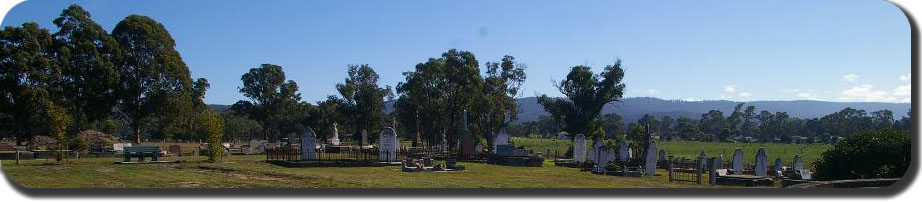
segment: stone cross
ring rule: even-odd
[[[380,131],[379,136],[378,146],[379,150],[379,161],[384,162],[397,162],[397,158],[398,142],[396,131],[390,127],[386,127]]]
[[[312,160],[316,160],[316,136],[313,130],[309,127],[300,135],[301,153],[301,161]]]
[[[742,175],[743,173],[743,153],[741,149],[737,148],[734,152],[734,155],[732,160],[732,164],[733,174],[738,175]]]
[[[759,148],[756,154],[756,156],[755,169],[754,167],[756,177],[757,176],[768,176],[767,173],[767,157],[764,148]]]
[[[575,163],[580,164],[586,162],[586,158],[587,156],[585,136],[581,134],[577,134],[574,138],[573,145],[573,159]]]

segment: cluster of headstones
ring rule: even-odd
[[[388,127],[380,130],[378,145],[379,161],[384,162],[397,162],[397,153],[399,141],[398,142],[396,131],[392,128]],[[301,146],[300,150],[301,152],[301,160],[313,160],[317,159],[316,151],[317,145],[315,132],[311,128],[307,128],[300,136]]]
[[[756,161],[753,169],[756,176],[768,176],[768,168],[766,151],[762,148],[759,148],[756,153]],[[742,175],[744,171],[743,164],[743,153],[741,149],[735,149],[733,157],[731,167],[732,174],[738,175]],[[810,179],[810,171],[803,168],[803,161],[800,155],[795,155],[795,156],[792,162],[792,169],[806,179]],[[774,162],[773,171],[780,172],[784,170],[783,161],[779,157]]]
[[[618,161],[625,163],[634,157],[632,151],[627,143],[623,141],[617,146],[617,153],[615,148],[610,148],[603,145],[601,139],[597,139],[592,147],[587,150],[586,145],[586,140],[585,136],[581,134],[577,134],[573,140],[573,159],[575,163],[580,164],[591,162],[595,163],[597,170],[602,171],[609,162]],[[650,175],[654,174],[657,166],[656,154],[656,142],[651,140],[648,145],[644,159],[644,173]],[[665,151],[660,151],[660,159],[665,158]]]

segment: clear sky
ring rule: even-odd
[[[904,14],[894,5],[880,0],[701,1],[645,1],[483,0],[461,1],[421,0],[389,1],[355,0],[333,1],[275,1],[199,0],[127,1],[105,0],[79,1],[49,1],[31,0],[14,7],[3,19],[2,26],[15,26],[27,21],[34,21],[53,31],[57,30],[52,22],[68,4],[77,3],[91,12],[93,19],[110,31],[118,21],[130,14],[147,15],[164,24],[172,35],[194,78],[205,77],[212,83],[205,102],[215,104],[231,104],[244,98],[238,91],[242,74],[262,63],[282,65],[289,79],[298,82],[304,100],[314,102],[336,93],[334,86],[345,78],[347,64],[371,64],[381,76],[381,84],[394,86],[405,79],[400,73],[412,70],[414,65],[451,48],[473,51],[481,63],[500,60],[503,55],[511,55],[528,67],[522,96],[559,95],[551,81],[563,79],[572,65],[591,65],[598,71],[618,58],[622,59],[626,72],[627,98],[644,96],[683,100],[801,100],[911,102],[910,27]]]

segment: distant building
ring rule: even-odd
[[[572,139],[569,134],[570,133],[565,132],[561,132],[557,134],[556,139],[563,140],[570,140]]]

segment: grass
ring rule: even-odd
[[[744,159],[744,163],[749,164],[754,164],[755,158],[755,154],[759,147],[763,147],[766,151],[769,165],[773,165],[776,158],[781,158],[785,165],[790,166],[795,155],[801,155],[804,162],[805,167],[812,167],[814,162],[820,158],[822,153],[832,148],[832,145],[826,144],[790,144],[768,143],[754,143],[750,144],[744,143],[702,142],[670,141],[657,142],[657,150],[661,149],[666,151],[667,155],[672,155],[677,157],[696,158],[702,150],[710,157],[722,155],[725,161],[730,161],[736,148],[740,148],[743,152]],[[529,150],[533,150],[536,152],[545,152],[549,149],[551,154],[555,153],[555,150],[559,150],[560,155],[564,155],[572,143],[568,140],[539,139],[525,138],[512,138],[511,142],[517,147],[521,146]]]
[[[31,188],[194,188],[198,187],[217,188],[243,187],[248,188],[446,188],[615,188],[712,187],[682,184],[669,183],[666,176],[624,177],[595,175],[572,168],[558,167],[547,161],[543,167],[514,167],[462,162],[468,171],[458,172],[426,173],[402,173],[399,166],[367,167],[336,167],[288,168],[264,163],[265,156],[233,156],[221,163],[211,163],[203,162],[204,158],[188,157],[172,157],[165,159],[176,163],[164,164],[121,165],[111,163],[121,159],[109,158],[84,158],[59,165],[47,160],[25,160],[22,166],[16,166],[14,161],[2,161],[2,168],[7,177],[17,184]]]

